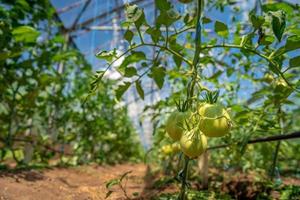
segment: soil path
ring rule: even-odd
[[[148,174],[149,174],[149,170],[147,166],[142,164],[121,164],[123,165],[109,166],[82,166],[71,168],[58,168],[42,170],[33,170],[16,172],[12,173],[6,172],[0,172],[0,200],[99,200],[104,199],[108,191],[105,186],[108,181],[115,178],[119,178],[124,172],[132,171],[123,182],[126,183],[126,194],[132,198],[135,194],[135,199],[148,199],[152,196],[163,191],[152,191],[150,186],[152,181]],[[126,199],[124,194],[120,188],[117,185],[111,188],[114,192],[106,199]]]

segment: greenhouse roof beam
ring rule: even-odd
[[[85,1],[90,1],[88,0],[81,0],[76,2],[75,2],[69,5],[59,9],[57,9],[57,13],[60,14],[62,14],[68,11],[80,6],[81,4],[87,2]]]
[[[112,14],[110,13],[114,13],[119,11],[125,9],[126,5],[127,4],[116,7],[109,11],[103,13],[99,15],[89,19],[81,23],[76,25],[74,28],[74,30],[81,29],[79,28],[84,27],[92,23],[97,20],[99,20],[106,17],[107,16]],[[132,2],[132,4],[136,4],[145,1],[143,0],[136,0]],[[69,31],[74,31],[72,30],[71,30]]]
[[[78,23],[78,22],[82,15],[84,13],[91,1],[92,0],[87,0],[84,5],[83,7],[77,16],[72,25],[70,29],[71,29],[71,30],[75,28]]]

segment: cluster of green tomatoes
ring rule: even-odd
[[[231,119],[228,113],[224,107],[219,104],[214,104],[204,103],[200,105],[195,113],[189,112],[181,112],[177,111],[172,113],[167,120],[165,127],[167,133],[169,137],[173,139],[175,143],[171,145],[167,145],[162,148],[163,153],[168,153],[174,151],[174,149],[177,151],[181,151],[187,156],[191,159],[197,157],[203,153],[207,148],[207,137],[221,137],[229,133],[230,129],[232,125]]]

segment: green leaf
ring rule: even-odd
[[[24,42],[29,43],[36,42],[37,37],[40,35],[40,32],[33,28],[29,26],[21,26],[14,29],[13,28],[12,34],[16,41],[19,42]]]
[[[300,66],[300,56],[297,56],[289,60],[289,66],[292,67],[296,67]]]
[[[217,71],[216,73],[209,77],[207,78],[210,80],[216,80],[221,74],[222,76],[223,71]]]
[[[126,15],[129,22],[135,22],[139,20],[139,17],[140,19],[143,15],[143,13],[142,9],[140,9],[137,5],[133,4],[135,5],[130,5],[126,6]]]
[[[249,17],[252,24],[255,29],[259,29],[264,23],[265,22],[265,18],[263,16],[259,16],[255,15],[255,14],[253,11],[249,13]]]
[[[157,8],[161,11],[166,11],[170,9],[171,9],[171,3],[167,0],[155,0],[155,4]]]
[[[116,90],[116,96],[117,100],[120,100],[123,95],[127,90],[130,86],[132,84],[129,82],[124,82],[124,84],[118,86],[118,88]]]
[[[284,47],[286,52],[288,51],[292,51],[300,48],[300,36],[294,35],[289,37],[288,36],[286,43],[285,47]]]
[[[106,184],[106,188],[109,189],[115,185],[119,184],[120,182],[120,180],[118,179],[113,179],[109,180]]]
[[[272,11],[281,11],[279,10],[283,11],[288,14],[292,14],[294,11],[293,7],[292,7],[286,3],[280,2],[282,3],[276,3],[264,4],[262,7],[263,11],[267,13],[267,12]]]
[[[141,82],[139,81],[135,81],[136,89],[140,97],[140,98],[144,100],[144,91],[141,85]]]
[[[66,52],[61,52],[57,53],[54,57],[53,55],[53,61],[62,61],[62,60],[66,61],[73,57],[74,58],[78,55],[76,51],[68,51]]]
[[[180,19],[181,16],[180,15],[176,10],[172,9],[169,9],[171,10],[161,12],[159,16],[158,15],[156,23],[159,25],[171,26],[173,23]]]
[[[202,23],[205,24],[212,22],[213,21],[209,18],[204,16],[202,19]]]
[[[173,59],[175,63],[178,68],[181,66],[182,62],[182,58],[178,56],[174,55],[173,54]]]
[[[126,12],[127,20],[130,22],[135,24],[138,29],[139,29],[141,25],[145,22],[145,16],[143,10],[136,5],[135,4],[133,5],[128,5],[126,8]]]
[[[117,56],[116,49],[115,49],[111,51],[102,51],[96,54],[96,57],[100,59],[103,59],[109,62],[111,62],[113,59],[114,58]]]
[[[221,36],[227,36],[228,34],[228,29],[227,25],[222,22],[218,21],[216,21],[214,27],[216,33]]]
[[[152,67],[151,70],[151,74],[150,72],[149,77],[151,77],[159,88],[161,89],[163,87],[165,75],[166,75],[166,72],[164,67]]]
[[[295,49],[300,49],[300,37],[297,35],[292,35],[287,38],[285,46],[281,47],[277,50],[276,54],[275,54],[276,56],[281,55],[290,51],[297,50]]]
[[[10,57],[10,52],[0,52],[0,61],[5,60]]]
[[[280,42],[285,29],[286,24],[285,19],[285,13],[282,11],[277,11],[275,12],[270,12],[270,13],[272,16],[272,28],[273,32],[278,40]]]
[[[274,37],[269,35],[266,35],[263,37],[262,38],[259,42],[260,45],[267,45],[265,46],[272,44],[274,42],[275,38]]]
[[[191,24],[193,21],[193,17],[189,15],[191,14],[187,13],[185,14],[187,15],[185,15],[183,20],[186,26],[192,25]]]
[[[135,63],[146,59],[146,56],[144,52],[138,51],[132,51],[130,55],[124,58],[124,59],[118,70],[122,72],[122,70],[126,71],[125,70],[129,64]]]
[[[105,71],[97,71],[94,76],[94,78],[92,82],[90,84],[90,92],[92,92],[96,90],[98,86],[98,85],[102,79],[104,75]]]
[[[157,43],[161,37],[162,37],[161,32],[160,30],[156,28],[151,27],[147,29],[146,32],[147,33],[151,36],[152,41],[155,43]]]
[[[130,44],[133,38],[134,34],[131,30],[127,29],[124,35],[124,39],[128,41]]]
[[[126,67],[125,70],[124,76],[127,77],[131,77],[137,75],[137,71],[136,68],[132,67]]]

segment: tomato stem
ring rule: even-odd
[[[185,200],[186,194],[185,195],[186,187],[187,183],[186,182],[188,170],[189,159],[186,155],[184,161],[184,166],[182,178],[181,183],[181,190],[179,195],[178,200]]]
[[[192,79],[189,83],[187,89],[187,98],[186,100],[187,104],[185,109],[187,110],[191,108],[192,104],[192,100],[190,103],[190,99],[192,99],[194,95],[194,89],[197,79],[198,75],[197,68],[198,65],[200,60],[199,60],[201,49],[201,18],[202,4],[202,0],[198,0],[197,2],[196,15],[195,28],[196,26],[195,45],[195,51],[192,66],[191,64],[192,70]],[[185,156],[184,166],[182,179],[181,182],[181,190],[178,199],[181,200],[185,200],[186,194],[186,182],[188,170],[189,157]]]

